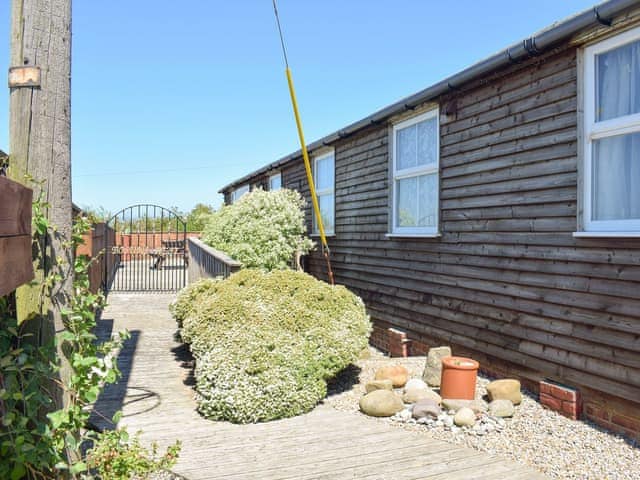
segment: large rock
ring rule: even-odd
[[[392,381],[388,379],[382,380],[373,380],[366,383],[365,388],[366,393],[370,393],[376,390],[389,390],[389,391],[393,390],[393,386]]]
[[[412,412],[413,418],[418,419],[426,417],[437,418],[442,412],[441,408],[436,401],[429,399],[422,399],[415,403],[413,406]]]
[[[405,388],[403,396],[403,401],[406,403],[415,403],[421,400],[425,399],[429,399],[435,401],[438,405],[442,401],[440,395],[432,390],[427,385],[410,388]]]
[[[442,346],[429,349],[426,360],[425,367],[423,374],[423,380],[428,384],[432,386],[440,386],[442,367],[442,358],[452,355],[451,348],[447,346]]]
[[[486,412],[488,408],[488,404],[484,400],[478,399],[473,400],[459,399],[442,399],[442,407],[446,410],[452,410],[456,412],[462,408],[466,407],[472,409],[476,413],[482,413]]]
[[[522,396],[520,390],[520,381],[513,379],[501,379],[489,383],[486,387],[487,393],[490,401],[501,399],[509,400],[515,405],[521,404]]]
[[[401,398],[391,391],[385,390],[376,390],[363,396],[360,400],[359,404],[362,412],[368,415],[378,417],[389,417],[404,409],[404,405]]]
[[[456,413],[454,417],[454,424],[460,427],[465,426],[473,426],[476,420],[476,416],[474,412],[469,408],[463,407]]]
[[[406,384],[408,377],[408,370],[404,367],[400,365],[395,365],[393,366],[387,366],[379,368],[376,372],[375,376],[375,380],[381,380],[388,379],[392,381],[393,387],[397,388],[402,387]]]
[[[515,412],[514,404],[510,400],[504,399],[499,399],[492,401],[489,405],[488,410],[490,415],[497,417],[512,417]]]

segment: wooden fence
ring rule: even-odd
[[[189,261],[188,276],[188,282],[192,283],[202,278],[206,278],[227,277],[241,268],[241,263],[229,257],[225,254],[210,247],[197,238],[188,238]]]
[[[6,178],[0,176],[0,296],[4,296],[14,290],[19,286],[33,279],[34,275],[32,260],[31,221],[32,215],[32,200],[33,194],[32,190]]]
[[[104,270],[104,250],[110,245],[114,245],[115,235],[115,231],[110,227],[104,223],[98,223],[93,225],[90,233],[84,235],[84,245],[79,246],[76,253],[80,255],[86,255],[95,260],[91,265],[89,270],[90,288],[93,293],[97,292],[101,286]],[[113,255],[108,255],[109,261],[113,263],[116,257]]]

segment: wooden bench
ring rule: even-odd
[[[182,255],[186,266],[188,266],[188,255],[186,251],[184,240],[162,240],[161,243],[162,247],[161,251],[154,253],[150,253],[150,255],[154,260],[154,264],[149,268],[154,269],[160,269],[166,258],[169,254],[173,253]]]

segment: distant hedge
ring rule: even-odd
[[[245,268],[259,268],[268,270],[283,269],[289,267],[296,253],[305,254],[313,247],[313,242],[307,237],[304,215],[304,200],[297,191],[284,189],[273,191],[265,191],[258,189],[244,195],[233,204],[224,206],[208,217],[202,238],[205,243],[241,262]]]
[[[202,281],[182,292],[172,310],[182,326],[181,335],[190,346],[196,361],[197,398],[199,411],[209,418],[244,423],[265,421],[297,415],[310,410],[326,395],[326,381],[358,358],[359,353],[366,347],[371,326],[362,300],[342,286],[331,286],[304,273],[289,270],[266,272],[247,268],[222,281]]]

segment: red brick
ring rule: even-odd
[[[562,401],[562,409],[561,413],[566,416],[574,420],[578,420],[582,414],[582,410],[581,405],[574,402]]]
[[[637,433],[640,432],[640,419],[628,417],[623,415],[613,413],[611,417],[611,422],[622,427],[626,429]]]
[[[579,398],[579,392],[576,390],[552,384],[550,390],[551,390],[550,394],[556,398],[565,401],[577,402]]]
[[[389,352],[391,356],[396,357],[407,357],[407,342],[406,333],[399,330],[390,327],[387,331],[389,342]]]
[[[539,385],[539,389],[540,393],[551,395],[551,384],[547,383],[549,382],[541,381]]]
[[[589,404],[585,406],[585,413],[589,418],[594,419],[600,419],[608,422],[610,418],[608,412],[601,408],[595,405]]]
[[[541,393],[540,396],[540,403],[545,406],[551,409],[558,412],[562,410],[562,404],[561,400],[555,398],[547,394]]]

